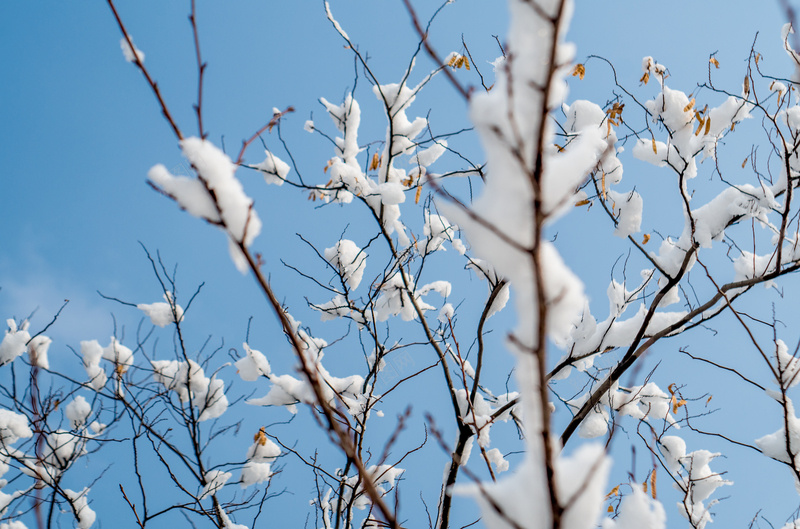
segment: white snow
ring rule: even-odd
[[[164,298],[167,302],[158,302],[151,304],[138,304],[137,308],[143,312],[150,319],[153,324],[159,327],[165,327],[169,324],[182,321],[183,315],[183,308],[173,302],[171,293],[165,293]]]
[[[138,57],[139,62],[143,63],[145,59],[145,54],[140,50],[133,44],[133,50],[127,40],[124,36],[120,41],[120,46],[124,57],[127,62],[135,62]],[[131,37],[131,44],[133,41]]]
[[[66,418],[70,421],[71,427],[73,430],[78,429],[84,426],[92,411],[91,406],[82,395],[78,395],[66,406],[65,411]]]

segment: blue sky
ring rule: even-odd
[[[183,163],[174,138],[139,72],[121,58],[119,31],[105,2],[0,3],[0,47],[4,52],[0,99],[0,119],[5,131],[0,151],[4,177],[0,203],[0,317],[21,319],[35,309],[34,327],[45,325],[66,298],[71,302],[50,334],[57,342],[50,351],[53,365],[66,367],[76,361],[65,345],[96,337],[103,343],[112,332],[111,312],[133,327],[138,317],[100,299],[95,291],[137,303],[150,303],[161,296],[139,242],[178,266],[178,279],[187,297],[201,281],[206,283],[192,320],[198,333],[237,346],[244,340],[249,316],[255,316],[250,340],[266,349],[277,341],[277,327],[250,277],[238,274],[229,259],[223,235],[180,210],[145,184],[146,173],[156,162],[178,171]],[[284,134],[306,175],[320,173],[333,149],[301,129],[306,118],[328,125],[319,97],[338,103],[354,84],[352,57],[325,17],[321,1],[299,0],[292,2],[199,2],[198,18],[206,71],[204,117],[210,140],[236,153],[242,140],[271,119],[272,107],[297,109],[284,123]],[[612,60],[624,84],[637,87],[642,56],[651,55],[670,68],[671,86],[689,91],[707,75],[708,55],[715,52],[723,68],[715,74],[723,85],[740,83],[749,50],[757,31],[767,66],[784,75],[789,62],[780,48],[779,31],[785,20],[776,2],[706,1],[578,1],[569,36],[577,46],[577,61],[592,53]],[[343,230],[338,209],[312,209],[305,195],[288,188],[265,187],[258,174],[238,172],[266,225],[255,245],[263,252],[279,296],[310,322],[315,317],[303,308],[308,285],[279,262],[306,263],[312,256],[295,234],[309,235],[322,249]],[[186,2],[146,1],[118,6],[180,126],[189,134],[197,134],[193,112],[197,80]],[[330,3],[334,14],[360,48],[369,53],[375,71],[384,83],[398,80],[417,41],[401,2],[393,0],[336,0]],[[433,28],[433,43],[442,54],[461,49],[462,34],[485,74],[498,51],[492,35],[504,35],[507,17],[503,1],[458,0],[444,11]],[[454,130],[465,124],[464,104],[441,79],[413,107],[422,115],[431,108],[431,125]],[[611,95],[608,72],[597,61],[588,63],[586,84],[573,83],[571,97],[595,98],[601,104]],[[384,126],[362,76],[362,138],[383,140]],[[586,248],[561,246],[568,262],[601,285],[589,291],[602,300],[609,272],[581,264]],[[718,510],[742,526],[753,513],[724,502]],[[249,149],[246,161],[261,162],[262,152],[258,146]],[[292,361],[269,357],[275,367],[289,372]],[[417,68],[419,79],[431,65],[424,57]],[[434,4],[417,1],[423,19]],[[275,134],[265,137],[269,146],[281,152]],[[633,163],[625,171],[652,171]],[[678,517],[671,505],[666,505],[671,520]],[[733,526],[720,518],[718,527]],[[782,501],[798,503],[791,494]],[[474,140],[464,148],[479,148]]]

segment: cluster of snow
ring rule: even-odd
[[[71,505],[78,524],[78,529],[90,529],[96,518],[96,514],[88,505],[88,500],[87,496],[90,489],[85,487],[81,492],[76,492],[69,489],[63,489],[64,495]]]
[[[183,308],[178,305],[173,301],[171,293],[164,293],[165,302],[158,302],[151,304],[138,304],[137,308],[143,312],[151,320],[152,324],[162,328],[172,323],[178,322],[182,321],[183,315]]]
[[[304,346],[302,353],[308,369],[315,371],[320,381],[325,400],[335,408],[342,404],[353,417],[364,413],[367,409],[369,386],[365,386],[365,379],[359,375],[353,375],[341,378],[333,376],[322,364],[323,350],[327,345],[326,341],[309,335],[292,316],[287,314],[300,343]],[[246,347],[247,356],[236,363],[240,375],[243,380],[254,380],[263,375],[272,384],[266,396],[248,400],[247,404],[263,406],[283,406],[292,413],[297,413],[297,403],[315,404],[316,400],[314,390],[308,381],[287,374],[278,375],[271,372],[267,360],[262,353]]]
[[[344,281],[353,289],[357,289],[362,279],[366,264],[366,253],[356,245],[353,241],[346,239],[341,239],[332,247],[326,248],[324,252],[324,257],[331,265],[335,267],[343,281]]]
[[[0,345],[0,366],[5,365],[24,353],[27,349],[27,344],[31,337],[27,330],[30,323],[26,320],[18,328],[16,322],[12,319],[7,319],[8,328]]]
[[[103,388],[107,382],[108,376],[103,368],[100,364],[103,359],[107,360],[113,364],[113,373],[119,377],[123,374],[133,365],[134,358],[132,350],[118,342],[116,338],[112,336],[109,346],[102,348],[97,340],[85,341],[81,341],[81,354],[83,358],[83,364],[89,378],[89,382],[94,389],[99,390]]]
[[[267,184],[274,184],[279,186],[284,183],[289,172],[290,168],[288,164],[280,159],[271,152],[267,150],[265,151],[266,157],[261,163],[255,166],[255,168],[264,173],[264,177]]]
[[[226,472],[219,470],[212,470],[205,473],[204,476],[205,485],[198,496],[198,500],[202,500],[208,496],[217,494],[232,476],[231,472]]]
[[[417,249],[423,255],[440,250],[445,250],[443,243],[447,240],[457,252],[463,256],[466,252],[466,248],[464,244],[460,239],[455,236],[459,226],[452,224],[442,215],[432,213],[426,209],[423,231],[426,238],[424,242],[422,241],[417,241]]]
[[[380,496],[384,495],[393,488],[397,479],[402,475],[405,470],[391,465],[385,464],[383,465],[373,465],[367,468],[367,472],[372,476],[373,483]],[[346,485],[345,490],[344,500],[347,505],[351,503],[356,509],[363,510],[371,505],[371,499],[365,492],[360,476],[357,474],[345,479]]]
[[[672,401],[671,396],[664,392],[654,382],[650,382],[645,385],[620,389],[616,383],[611,390],[602,397],[600,401],[581,423],[578,432],[582,438],[594,438],[607,434],[610,420],[610,409],[624,416],[630,416],[638,420],[663,420],[669,426],[676,428],[680,427],[671,412]],[[589,395],[585,394],[567,403],[571,407],[579,410]]]
[[[229,251],[238,269],[243,272],[247,270],[247,263],[237,244],[249,246],[261,231],[262,223],[253,209],[253,201],[245,194],[241,184],[234,174],[236,167],[227,155],[207,140],[194,137],[182,139],[180,143],[184,155],[197,172],[198,178],[192,178],[173,175],[160,163],[149,170],[148,179],[166,194],[172,197],[181,207],[194,216],[204,219],[210,223],[221,226],[229,236]]]
[[[140,50],[133,44],[133,50],[127,40],[124,36],[120,41],[120,46],[124,57],[127,62],[135,62],[137,58],[139,62],[143,63],[145,59],[145,54]],[[131,38],[131,43],[133,42]]]
[[[613,519],[607,518],[603,520],[602,529],[666,529],[666,514],[662,504],[649,496],[637,484],[631,483],[632,493],[624,496],[619,507],[618,516]]]
[[[466,268],[473,270],[478,274],[481,279],[486,279],[488,283],[490,295],[496,285],[500,283],[501,279],[492,265],[487,261],[474,257],[470,257]],[[503,309],[504,309],[510,297],[510,285],[505,283],[487,311],[487,319]]]
[[[205,376],[203,368],[191,359],[185,362],[174,360],[151,361],[154,380],[169,390],[176,392],[181,402],[190,402],[199,410],[198,422],[216,418],[223,414],[228,409],[228,400],[224,391],[224,382],[214,375],[210,378]]]
[[[662,436],[659,442],[661,454],[666,465],[672,474],[679,479],[674,486],[684,493],[684,500],[678,504],[679,511],[696,529],[703,529],[707,523],[712,521],[709,509],[719,501],[711,500],[707,505],[703,503],[721,486],[732,485],[731,481],[726,480],[718,473],[713,472],[710,468],[709,463],[721,454],[702,450],[697,450],[687,454],[685,441],[677,436]]]
[[[433,290],[445,298],[449,296],[452,288],[450,283],[442,280],[433,282],[416,289],[413,276],[404,272],[398,271],[386,280],[380,287],[380,294],[374,305],[374,313],[367,313],[369,319],[373,318],[377,321],[385,321],[394,316],[399,316],[405,321],[410,321],[418,318],[418,313],[414,306],[416,305],[422,313],[436,308],[421,299]],[[413,292],[413,304],[409,292]]]
[[[266,481],[272,476],[271,465],[281,453],[280,447],[268,438],[262,428],[255,436],[253,445],[248,450],[245,463],[242,469],[240,484],[242,488]]]
[[[515,407],[510,406],[501,413],[498,413],[500,409],[512,402],[518,397],[518,393],[512,392],[495,397],[492,402],[487,401],[480,393],[476,393],[475,398],[470,406],[467,390],[459,389],[456,393],[459,410],[463,423],[471,428],[477,436],[478,444],[485,449],[490,445],[490,429],[495,423],[508,421]],[[487,450],[487,455],[499,471],[504,471],[508,469],[508,463],[498,449]],[[474,438],[470,438],[470,444],[464,452],[460,462],[462,466],[467,464],[471,450],[471,443]],[[466,373],[470,376],[474,377],[474,373]]]

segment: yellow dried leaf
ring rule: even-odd
[[[656,467],[654,467],[650,477],[651,493],[653,499],[656,499]]]
[[[377,152],[373,155],[371,162],[369,170],[376,170],[380,166],[381,158]]]
[[[714,65],[718,70],[720,66],[719,63],[719,62],[715,57],[711,57],[709,60],[710,63]]]
[[[620,486],[618,485],[617,485],[606,495],[606,499],[619,495],[619,490]]]
[[[696,131],[695,132],[695,136],[699,136],[699,135],[702,130],[705,123],[705,119],[701,117],[699,113],[697,113],[696,116],[698,120],[698,127]]]
[[[651,139],[652,143],[652,148],[654,153],[657,154],[658,154],[657,146],[656,141],[654,138]]]
[[[259,431],[255,434],[254,438],[254,442],[256,442],[262,446],[265,446],[267,442],[267,438],[265,432],[265,428],[261,427]]]
[[[695,98],[692,98],[690,102],[684,107],[683,111],[686,112],[690,111],[693,107],[695,103]]]
[[[563,147],[558,144],[554,144],[554,145],[559,153],[560,152],[564,151],[564,147]]]
[[[756,54],[754,58],[757,66],[761,58],[761,54],[760,53],[756,53]]]
[[[330,159],[327,163],[323,170],[324,173],[326,173],[329,168],[333,165],[334,161],[334,159]]]
[[[706,407],[712,399],[713,397],[713,395],[710,395],[707,400],[706,403]]]
[[[455,64],[458,58],[458,55],[454,54],[448,61],[448,66],[449,66],[453,67]]]
[[[746,157],[742,163],[741,167],[744,168],[745,168],[746,165],[749,157]]]
[[[614,512],[614,509],[612,505],[609,505],[607,509],[607,512],[612,513]]]
[[[680,407],[686,405],[687,401],[684,399],[682,399],[677,403],[678,407]]]
[[[648,486],[647,482],[644,482],[642,485],[643,490],[646,494],[648,491]]]
[[[645,245],[649,242],[650,238],[650,235],[648,234],[644,234],[642,244]]]
[[[580,80],[583,80],[585,75],[585,67],[583,64],[579,63],[575,67],[573,71],[572,76],[578,76]]]
[[[575,203],[575,207],[580,207],[585,205],[590,204],[590,200],[586,199],[582,200],[581,200]]]
[[[705,130],[704,135],[708,135],[710,131],[711,118],[709,115],[705,121]]]
[[[649,72],[645,72],[643,76],[640,78],[640,82],[645,84],[646,85],[648,83],[649,79]]]
[[[422,185],[418,185],[415,197],[415,204],[418,204],[421,196]]]
[[[676,383],[672,383],[668,386],[668,390],[670,394],[674,396],[675,390],[676,386],[677,387]]]
[[[464,64],[465,68],[469,71],[470,69],[470,65],[468,57],[465,56],[464,59]]]
[[[672,408],[672,412],[673,414],[677,413],[679,406],[676,398],[675,395],[672,395],[671,400]]]
[[[602,198],[605,202],[606,198],[605,179],[606,175],[604,171],[602,173],[601,183],[602,191]]]

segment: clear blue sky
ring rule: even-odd
[[[174,169],[183,163],[176,142],[137,69],[123,60],[119,45],[120,33],[105,2],[0,3],[0,49],[3,53],[0,98],[2,190],[0,200],[0,319],[23,317],[38,307],[33,327],[43,326],[66,298],[71,303],[52,332],[51,361],[56,368],[77,362],[65,345],[96,338],[105,343],[112,330],[111,312],[121,308],[100,300],[95,291],[137,303],[156,301],[161,295],[138,241],[179,267],[179,280],[186,296],[203,280],[206,284],[193,320],[197,328],[237,347],[244,339],[248,318],[253,315],[252,342],[270,344],[278,330],[250,277],[238,274],[229,260],[223,235],[181,211],[145,184],[146,172],[157,162]],[[318,97],[337,102],[353,87],[353,60],[325,17],[321,1],[299,0],[279,2],[199,2],[198,18],[204,59],[208,62],[205,90],[205,125],[213,142],[237,153],[241,141],[270,120],[273,108],[296,107],[283,128],[292,151],[307,174],[319,173],[332,152],[328,145],[302,131],[303,122],[313,114],[316,122],[328,124]],[[750,47],[757,32],[767,66],[787,76],[788,60],[780,49],[779,30],[785,20],[776,1],[578,1],[569,39],[577,44],[577,60],[594,53],[613,60],[624,83],[637,87],[642,56],[651,55],[671,69],[671,86],[689,91],[706,77],[708,56],[715,51],[723,67],[717,78],[733,87],[740,82]],[[256,174],[239,171],[265,225],[255,247],[264,254],[278,294],[309,322],[316,317],[303,310],[304,284],[278,260],[299,263],[310,257],[294,233],[311,234],[322,248],[343,229],[332,208],[311,211],[305,196],[289,188],[266,187]],[[188,1],[120,3],[120,12],[184,132],[197,134],[193,112],[197,75],[188,20]],[[356,43],[369,53],[378,76],[386,83],[398,80],[417,41],[400,0],[332,0],[331,9]],[[486,74],[497,49],[492,35],[504,35],[507,15],[504,1],[456,0],[433,27],[434,43],[442,54],[461,49],[462,33]],[[442,81],[414,107],[421,116],[430,107],[432,125],[446,128],[464,124],[464,106]],[[365,141],[384,139],[383,125],[370,94],[362,94],[363,124],[360,136]],[[717,527],[745,526],[756,509],[738,510],[734,502],[748,503],[740,497],[720,505]],[[589,290],[596,299],[603,299],[609,271],[581,270],[601,285]],[[595,61],[586,76],[605,75],[600,103],[611,97],[607,71]],[[562,248],[569,263],[581,268],[581,250]],[[572,97],[593,97],[586,86],[573,84]],[[257,145],[249,150],[246,160],[259,163],[263,153]],[[276,368],[288,373],[292,361],[270,358]],[[421,13],[429,13],[434,2],[416,1]],[[418,79],[431,65],[421,59]],[[674,505],[666,505],[669,518],[676,522]],[[276,136],[266,140],[281,155]],[[648,170],[633,164],[625,171]],[[135,325],[136,314],[122,319]],[[783,498],[797,505],[796,495]]]

